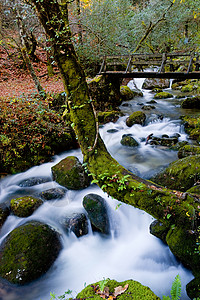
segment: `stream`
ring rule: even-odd
[[[53,226],[61,233],[63,248],[54,264],[46,274],[37,280],[25,286],[13,286],[1,278],[0,283],[0,300],[50,300],[50,292],[55,293],[58,297],[70,288],[74,297],[87,285],[106,278],[114,279],[121,281],[132,279],[150,287],[154,293],[160,297],[170,295],[171,286],[177,274],[181,276],[182,290],[181,300],[189,299],[186,294],[185,286],[193,277],[192,273],[184,267],[174,256],[166,245],[160,240],[149,233],[149,226],[154,219],[146,213],[131,206],[123,204],[118,208],[119,201],[111,198],[94,184],[85,189],[77,191],[69,190],[61,200],[45,201],[29,218],[20,218],[10,214],[0,232],[0,243],[6,235],[16,227],[30,220],[39,220]],[[147,136],[153,133],[156,137],[167,133],[170,137],[179,132],[179,141],[188,139],[178,116],[187,113],[179,107],[182,100],[178,99],[157,100],[156,109],[144,111],[147,116],[145,126],[135,125],[130,128],[126,126],[125,120],[133,111],[141,110],[141,103],[145,104],[152,99],[154,94],[147,90],[143,90],[144,96],[126,102],[128,106],[121,105],[120,109],[126,114],[115,123],[110,122],[100,129],[100,133],[111,155],[121,164],[135,174],[147,179],[165,167],[171,162],[177,159],[177,152],[162,146],[157,147],[145,144]],[[80,149],[66,152],[54,157],[52,162],[46,163],[40,166],[36,166],[25,172],[4,178],[0,182],[0,203],[7,202],[11,199],[26,194],[36,195],[45,190],[60,186],[52,180],[51,167],[67,156],[74,155],[83,161]],[[85,212],[82,203],[83,197],[89,193],[97,193],[107,201],[109,211],[111,234],[107,238],[98,233],[93,233],[89,224],[89,234],[78,238],[72,233],[67,235],[57,220],[72,212]],[[48,177],[50,181],[30,187],[24,188],[19,186],[19,182],[32,177]],[[140,146],[134,148],[122,146],[120,141],[123,134],[132,134]],[[143,80],[136,79],[136,84],[140,89]],[[169,88],[167,91],[177,94]],[[163,119],[159,117],[162,113]]]

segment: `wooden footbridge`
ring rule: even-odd
[[[200,79],[200,53],[180,53],[146,54],[118,55],[108,55],[102,56],[102,61],[99,73],[99,75],[104,75],[113,79],[120,78],[164,78],[185,80],[186,79]]]

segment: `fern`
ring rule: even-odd
[[[179,300],[181,296],[181,280],[179,274],[175,277],[175,279],[173,283],[172,282],[171,294],[172,300]]]
[[[172,284],[171,293],[170,291],[171,295],[171,299],[169,296],[163,296],[162,300],[179,300],[181,296],[181,280],[179,274],[175,277],[175,279]]]

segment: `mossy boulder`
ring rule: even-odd
[[[200,155],[200,146],[190,145],[186,145],[182,147],[181,147],[178,152],[178,158],[180,158],[180,159],[188,156],[195,155]]]
[[[120,94],[123,100],[129,100],[133,98],[134,96],[134,94],[132,90],[127,86],[120,86]]]
[[[168,88],[170,84],[170,80],[168,79],[151,78],[146,78],[142,86],[143,89],[149,89],[151,90],[155,88],[159,88],[161,89]]]
[[[184,126],[185,130],[189,135],[190,138],[196,140],[200,142],[200,117],[198,116],[182,116],[181,118],[184,122]]]
[[[30,196],[25,196],[17,198],[11,200],[10,204],[11,210],[16,216],[21,217],[27,217],[31,215],[43,202],[41,199]]]
[[[22,285],[32,281],[38,278],[46,272],[51,266],[57,257],[61,249],[61,244],[59,234],[49,226],[45,224],[40,222],[33,221],[22,225],[16,228],[11,232],[9,234],[3,242],[0,247],[0,275],[12,283]]]
[[[173,98],[173,95],[171,93],[165,92],[161,92],[157,93],[155,96],[154,94],[154,99],[162,99]]]
[[[100,124],[105,124],[109,122],[111,122],[115,123],[123,114],[122,112],[118,111],[107,111],[105,112],[98,112],[98,120]]]
[[[169,230],[169,225],[166,225],[162,223],[157,220],[153,221],[150,225],[150,233],[155,236],[159,238],[165,243],[166,243],[166,236]]]
[[[120,300],[129,299],[129,298],[133,300],[142,300],[140,299],[149,300],[159,300],[160,298],[153,293],[149,287],[145,286],[138,282],[133,280],[127,280],[122,282],[118,282],[114,280],[108,280],[107,284],[106,282],[106,287],[108,287],[110,293],[113,293],[115,288],[119,286],[123,287],[128,284],[128,288],[125,292],[120,295],[117,296],[117,299]],[[100,283],[97,282],[96,283],[90,284],[79,293],[78,292],[77,298],[80,299],[87,299],[100,300],[103,298],[99,296],[101,295],[96,294],[94,288],[96,286]]]
[[[3,203],[1,203],[0,206],[0,230],[6,220],[10,213],[10,211],[8,207]]]
[[[59,163],[52,167],[52,172],[54,180],[57,182],[61,185],[69,189],[77,190],[82,189],[88,187],[90,183],[89,178],[80,162],[77,157],[73,156],[68,156],[68,157],[60,161]]]
[[[105,199],[98,195],[94,194],[88,194],[84,197],[83,202],[83,206],[87,212],[89,220],[90,220],[92,227],[94,231],[98,231],[105,234],[109,234],[110,230],[108,213]]]
[[[186,93],[191,92],[195,89],[193,85],[191,84],[186,84],[188,85],[184,85],[181,89],[181,92]]]
[[[181,104],[181,107],[185,109],[200,109],[200,96],[196,96],[194,97],[188,97],[184,100],[183,101]]]
[[[71,215],[63,217],[59,222],[67,233],[72,232],[78,237],[88,234],[88,223],[86,215],[83,213],[74,213]]]
[[[137,124],[144,125],[146,119],[146,115],[143,112],[139,111],[135,111],[137,112],[133,112],[126,120],[126,125],[129,127],[134,126],[132,125]]]
[[[173,254],[179,259],[184,265],[193,270],[194,274],[200,274],[200,247],[199,243],[200,239],[199,232],[194,232],[190,230],[187,230],[182,226],[178,227],[174,227],[170,229],[166,237],[166,241]]]
[[[48,200],[59,199],[63,198],[66,193],[66,189],[60,187],[58,188],[54,188],[46,190],[40,193],[39,196],[44,200]]]
[[[122,138],[120,142],[123,146],[135,147],[139,146],[139,144],[133,137],[128,134],[129,135],[125,134],[122,136]]]
[[[192,187],[200,178],[200,155],[194,155],[196,156],[191,156],[180,159],[170,164],[165,170],[158,174],[154,177],[151,180],[163,186],[165,186],[171,189],[179,190],[184,192],[185,191]]]

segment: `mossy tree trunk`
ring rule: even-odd
[[[200,255],[195,253],[196,242],[199,236],[197,229],[200,225],[200,207],[199,200],[194,196],[176,191],[172,191],[140,178],[131,173],[124,168],[115,160],[111,157],[98,133],[97,121],[89,95],[84,72],[79,63],[71,39],[71,34],[68,23],[64,17],[60,6],[56,0],[30,0],[35,6],[40,20],[52,44],[52,50],[54,58],[57,63],[62,76],[65,89],[66,90],[71,117],[78,140],[88,168],[93,177],[99,186],[111,196],[123,202],[134,206],[147,212],[160,221],[163,222],[170,232],[169,245],[172,249],[176,242],[176,238],[172,238],[176,228],[189,232],[189,237],[191,241],[191,252],[187,261],[189,266],[196,270],[200,268]],[[176,255],[182,259],[183,248],[180,253],[176,248]],[[187,243],[187,239],[185,239],[180,247],[184,247]]]

